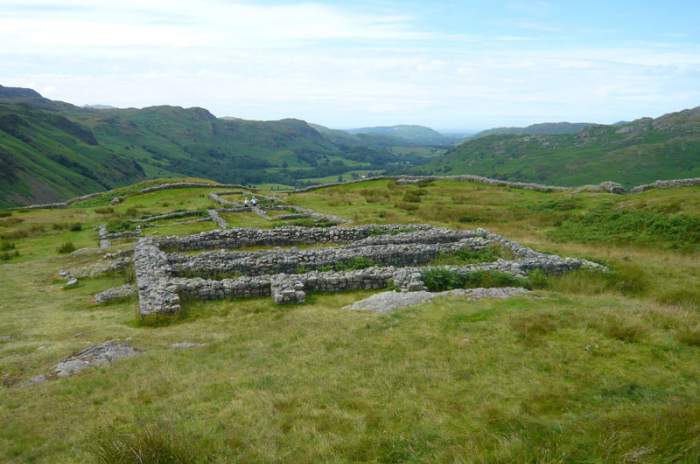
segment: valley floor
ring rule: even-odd
[[[196,462],[522,462],[555,463],[573,462],[688,463],[700,461],[700,187],[650,191],[636,195],[543,193],[451,181],[409,185],[379,180],[279,196],[292,203],[364,223],[424,223],[463,228],[484,227],[539,250],[604,262],[614,271],[607,275],[582,272],[547,279],[530,294],[505,300],[468,301],[450,296],[388,314],[342,310],[372,291],[312,295],[301,305],[277,306],[269,299],[187,303],[185,317],[163,326],[144,326],[138,322],[136,298],[103,306],[94,305],[92,295],[130,280],[129,273],[82,279],[76,288],[64,289],[57,270],[96,261],[95,255],[60,255],[56,249],[69,241],[77,248],[96,247],[96,225],[109,222],[113,227],[131,217],[183,209],[213,208],[208,189],[177,189],[130,196],[117,206],[109,206],[109,195],[60,210],[15,211],[0,220],[0,235],[9,255],[0,268],[0,462],[121,462],[105,454],[114,444],[145,448]],[[126,340],[142,354],[66,378],[25,385],[72,353],[107,340]],[[146,234],[190,233],[213,229],[214,224],[165,221],[145,230]],[[230,215],[232,226],[270,227],[258,217]],[[171,345],[185,341],[203,346],[177,350]]]

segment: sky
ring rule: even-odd
[[[266,120],[294,117],[336,128],[419,123],[447,132],[555,121],[610,123],[700,106],[700,2],[679,0],[441,1],[372,1],[96,0],[0,0],[0,85],[34,88],[46,97],[78,104],[104,104],[121,107],[140,107],[163,104],[204,107],[216,115]]]

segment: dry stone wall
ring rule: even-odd
[[[169,183],[161,184],[142,189],[138,193],[148,193],[163,190],[185,188],[234,188],[241,189],[246,188],[240,185],[234,184],[206,183],[198,182],[180,182],[178,183]]]
[[[652,189],[662,189],[684,187],[689,186],[700,185],[700,177],[698,178],[692,178],[669,180],[658,180],[653,183],[640,185],[635,187],[630,190],[631,193],[637,193],[646,191]]]
[[[297,189],[293,192],[306,192],[328,187],[385,179],[395,180],[400,183],[417,183],[422,181],[439,180],[452,180],[463,181],[545,192],[580,191],[602,191],[616,194],[637,193],[656,188],[671,188],[700,185],[700,178],[694,178],[667,180],[658,180],[653,183],[640,185],[627,190],[619,183],[608,181],[599,183],[601,184],[576,187],[566,187],[524,182],[515,182],[472,175],[436,176],[395,176],[383,175],[363,179],[319,184]],[[183,188],[231,188],[253,190],[236,184],[186,183],[166,183],[142,189],[138,192],[142,194],[161,190]],[[74,203],[102,195],[106,192],[98,192],[76,197],[63,202],[25,205],[13,209],[38,209],[65,208]],[[238,204],[221,198],[221,192],[208,195],[211,199],[225,206],[234,206]]]

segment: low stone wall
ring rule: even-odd
[[[475,248],[483,243],[474,244],[469,238],[455,242],[430,244],[411,243],[313,249],[307,250],[291,250],[242,253],[220,251],[204,253],[196,256],[169,255],[169,262],[175,275],[195,275],[206,276],[229,273],[239,273],[247,275],[306,272],[311,270],[350,263],[357,258],[365,258],[377,265],[392,266],[411,266],[429,263],[441,253],[450,253],[465,247]]]
[[[139,300],[140,314],[145,317],[154,314],[174,314],[180,310],[180,298],[177,292],[177,288],[170,281],[170,269],[167,261],[167,257],[150,238],[142,238],[137,243],[134,250],[134,262]]]
[[[59,202],[40,204],[36,204],[17,207],[11,209],[50,209],[65,208],[77,202],[78,202],[96,197],[105,193],[106,192],[97,192],[88,194],[72,198],[63,202]]]
[[[140,225],[133,231],[115,232],[109,233],[105,224],[101,224],[98,228],[98,236],[100,247],[104,249],[111,247],[111,240],[118,239],[131,238],[140,237],[142,232]]]
[[[208,209],[207,212],[211,220],[217,224],[219,228],[223,229],[227,229],[228,227],[228,223],[221,217],[217,211],[213,209]]]
[[[223,231],[217,230],[186,236],[169,236],[157,238],[157,243],[161,248],[176,251],[183,251],[209,249],[238,248],[249,246],[280,246],[300,244],[352,242],[366,238],[372,235],[387,234],[404,231],[408,228],[419,229],[428,229],[432,226],[424,225],[368,225],[355,227],[330,227],[326,228],[318,227],[283,227],[272,229],[256,229],[234,228]]]
[[[658,180],[653,183],[636,186],[627,191],[619,183],[608,181],[595,185],[572,187],[555,186],[525,182],[518,182],[495,179],[473,175],[433,176],[383,175],[369,178],[338,182],[324,183],[296,189],[292,192],[301,193],[329,187],[384,179],[395,180],[402,183],[417,183],[422,181],[439,180],[453,180],[471,182],[544,192],[585,191],[602,191],[616,194],[637,193],[656,188],[672,188],[696,185],[700,185],[700,178],[675,179],[671,180]],[[142,189],[138,193],[143,194],[161,190],[183,188],[235,188],[255,192],[256,188],[249,188],[235,184],[179,183],[168,183]],[[12,209],[40,209],[65,208],[74,203],[96,197],[109,191],[93,193],[72,198],[64,202],[60,202],[20,206]],[[239,204],[221,198],[218,193],[213,195],[221,200],[220,201],[209,195],[214,201],[225,206],[234,206]],[[264,195],[257,194],[260,198]],[[312,212],[323,216],[320,213]]]
[[[214,202],[226,207],[233,206],[233,207],[242,206],[240,202],[231,201],[221,197],[225,192],[212,192],[207,195]]]
[[[312,271],[302,274],[279,274],[242,277],[238,279],[208,280],[201,278],[175,278],[171,280],[179,293],[191,298],[210,300],[268,296],[272,296],[274,301],[281,304],[303,302],[308,292],[334,292],[364,289],[378,289],[387,288],[392,284],[402,291],[426,291],[422,278],[423,273],[430,269],[441,269],[465,275],[481,271],[495,271],[507,273],[517,276],[524,276],[537,269],[553,273],[564,273],[583,267],[601,269],[599,265],[588,261],[570,258],[562,258],[548,255],[544,259],[520,261],[507,261],[501,260],[496,262],[463,266],[431,266],[423,268],[419,267],[372,267],[364,269],[340,272],[332,271]]]
[[[383,175],[364,179],[360,179],[343,182],[326,183],[307,187],[295,190],[297,192],[305,192],[333,186],[363,182],[374,180],[382,180],[384,179],[395,180],[402,183],[417,183],[422,181],[439,180],[450,180],[465,181],[486,184],[546,192],[569,191],[570,187],[555,186],[524,182],[515,182],[489,178],[480,176],[472,175],[434,176],[411,176],[405,175],[393,176]]]
[[[162,220],[195,216],[204,216],[207,212],[204,210],[191,210],[189,211],[178,211],[164,214],[156,215],[134,220],[133,222],[144,223],[152,222]]]
[[[141,194],[170,189],[189,188],[232,188],[245,189],[247,188],[236,184],[229,184],[193,182],[180,182],[178,183],[167,183],[145,188],[139,191]]]
[[[399,183],[418,183],[422,181],[441,180],[454,180],[471,182],[545,192],[563,192],[567,191],[582,192],[604,192],[616,194],[637,193],[656,188],[673,188],[696,185],[700,185],[700,178],[693,178],[666,180],[658,180],[653,183],[640,185],[626,190],[621,184],[611,181],[605,181],[595,185],[588,185],[576,187],[568,187],[547,185],[534,183],[508,181],[472,175],[432,176],[391,176],[386,175],[369,178],[340,182],[327,183],[309,186],[304,188],[296,189],[295,192],[306,192],[328,187],[384,179],[395,180]]]
[[[630,190],[631,193],[638,193],[646,191],[652,189],[662,189],[684,187],[689,186],[700,185],[700,177],[698,178],[692,178],[669,180],[658,180],[653,183],[640,185],[635,187]]]
[[[107,237],[108,233],[107,228],[105,224],[101,224],[98,228],[98,236],[99,244],[100,248],[105,249],[111,247],[111,243],[110,241]]]

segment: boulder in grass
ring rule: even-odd
[[[107,342],[89,347],[63,360],[55,366],[52,373],[58,377],[69,377],[87,368],[111,363],[118,359],[130,357],[137,355],[138,351],[126,343],[114,341],[107,341]]]

